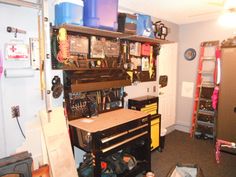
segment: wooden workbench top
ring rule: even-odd
[[[69,121],[69,125],[86,131],[89,132],[94,133],[92,132],[102,131],[109,128],[126,123],[146,116],[149,114],[142,112],[138,111],[129,109],[120,109],[114,111],[103,113],[98,115],[98,117],[90,118],[82,118],[75,120]]]

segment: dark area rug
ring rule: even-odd
[[[197,164],[202,170],[205,176],[206,177],[236,177],[236,155],[225,153],[221,153],[220,163],[217,165],[215,158],[215,145],[213,140],[205,140],[201,139],[191,138],[188,133],[177,131],[173,131],[165,136],[165,143],[164,148],[162,152],[156,150],[152,152],[152,169],[154,172],[156,177],[166,177],[169,171],[178,163]]]

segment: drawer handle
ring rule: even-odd
[[[100,141],[103,143],[105,143],[112,140],[117,138],[126,134],[128,134],[128,131],[126,131],[121,133],[120,133],[111,137],[105,138],[104,138]]]
[[[146,134],[148,134],[148,132],[146,131],[142,133],[137,135],[125,140],[124,141],[113,145],[104,149],[102,149],[102,153],[104,153],[115,148],[120,146],[131,141],[140,137]]]
[[[236,107],[234,107],[234,113],[236,113]]]
[[[138,127],[132,129],[118,134],[110,137],[104,138],[100,141],[103,143],[105,143],[112,140],[127,134],[135,131],[145,127],[149,125],[147,124],[143,124],[145,125],[142,125]]]

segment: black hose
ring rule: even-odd
[[[24,138],[25,139],[26,139],[25,135],[23,131],[19,122],[18,116],[17,118],[16,116],[17,123],[22,135]]]

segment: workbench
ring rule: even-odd
[[[122,177],[129,176],[135,176],[140,173],[145,171],[150,171],[151,166],[150,145],[150,118],[149,114],[142,112],[134,110],[126,109],[117,110],[100,114],[96,117],[92,118],[82,118],[70,121],[69,120],[70,133],[71,137],[72,145],[77,147],[87,152],[91,152],[94,156],[95,163],[94,170],[94,176],[101,176],[101,161],[105,159],[108,156],[125,149],[129,149],[132,156],[134,156],[138,162],[135,168],[131,170],[126,170],[125,173],[117,175]]]

